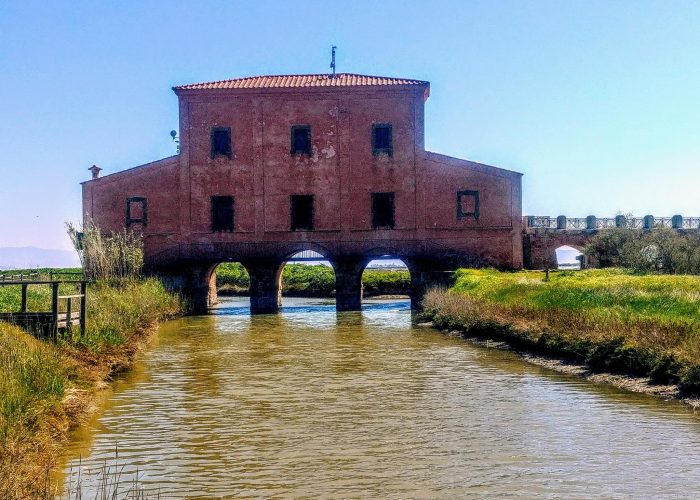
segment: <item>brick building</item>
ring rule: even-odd
[[[521,174],[424,150],[424,104],[429,95],[429,82],[348,74],[324,75],[263,76],[173,87],[179,99],[180,154],[103,177],[94,169],[92,180],[83,183],[83,214],[105,230],[120,230],[126,226],[144,232],[146,268],[188,293],[197,309],[207,308],[216,265],[223,261],[241,261],[251,275],[251,311],[274,312],[278,306],[280,271],[286,259],[300,250],[314,250],[329,258],[336,272],[337,309],[347,310],[361,307],[361,272],[372,257],[388,255],[403,259],[411,270],[416,299],[436,272],[452,270],[459,265],[493,265],[506,268],[522,267],[521,202]]]

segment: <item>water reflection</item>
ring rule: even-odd
[[[332,301],[287,300],[280,315],[250,317],[245,299],[224,301],[213,315],[174,320],[161,327],[158,343],[116,388],[101,414],[75,437],[70,452],[74,469],[82,455],[84,490],[97,487],[93,472],[113,460],[117,441],[124,476],[139,468],[144,485],[168,497],[237,495],[417,497],[494,496],[691,496],[700,491],[700,422],[685,408],[556,374],[528,365],[509,353],[477,347],[412,324],[408,301],[367,303],[362,312],[336,314]]]

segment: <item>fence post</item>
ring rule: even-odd
[[[21,312],[27,312],[27,289],[28,285],[26,284],[22,284],[21,287]]]
[[[81,299],[80,308],[80,326],[81,336],[85,337],[86,312],[87,286],[87,282],[81,280],[80,289],[80,294],[82,295]]]
[[[66,332],[69,332],[68,333],[72,331],[72,297],[67,298],[66,319]]]
[[[52,314],[51,335],[54,340],[57,339],[58,333],[58,322],[59,284],[58,282],[52,282]]]

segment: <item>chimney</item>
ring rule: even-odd
[[[92,174],[92,179],[98,179],[100,175],[100,172],[102,169],[96,165],[94,165],[88,169]]]

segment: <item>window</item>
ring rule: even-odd
[[[213,127],[211,130],[211,157],[212,159],[218,156],[226,156],[231,159],[231,131],[230,127]]]
[[[147,199],[144,197],[127,197],[126,218],[126,222],[127,228],[133,224],[141,224],[145,226],[147,222]]]
[[[383,153],[392,156],[393,154],[393,145],[392,128],[391,124],[374,124],[372,127],[372,147],[374,155],[378,155]]]
[[[395,224],[394,217],[394,192],[390,193],[372,193],[371,197],[372,207],[372,227],[375,229],[393,229]]]
[[[231,196],[211,196],[212,218],[212,231],[221,231],[230,232],[234,231],[234,198]]]
[[[469,190],[457,191],[457,198],[456,200],[457,204],[456,208],[457,218],[459,220],[472,217],[478,220],[480,215],[479,210],[479,191]]]
[[[304,154],[311,155],[311,131],[310,126],[304,125],[299,125],[291,127],[291,154]]]
[[[310,231],[314,229],[314,197],[311,195],[290,195],[291,209],[291,231],[304,230]]]

